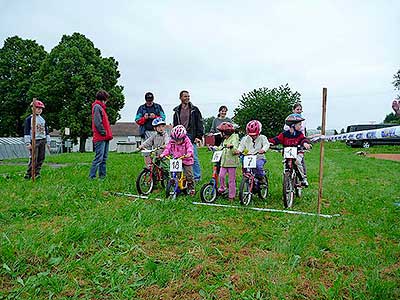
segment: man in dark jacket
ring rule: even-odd
[[[182,125],[186,128],[189,137],[193,145],[194,149],[194,161],[193,170],[195,182],[201,180],[201,170],[198,157],[197,144],[201,142],[204,134],[204,130],[203,121],[201,113],[197,107],[193,105],[190,101],[190,96],[188,91],[182,90],[179,95],[181,102],[181,104],[173,109],[174,113],[173,118],[173,126]]]
[[[165,120],[165,114],[161,106],[154,102],[154,94],[148,91],[145,95],[145,101],[147,102],[139,107],[135,119],[135,121],[139,126],[141,136],[146,140],[155,134],[155,130],[152,125],[152,121],[157,118],[161,117],[164,122]]]
[[[95,154],[90,171],[89,178],[94,180],[98,169],[98,175],[102,180],[106,175],[106,163],[108,156],[109,145],[109,141],[113,138],[111,129],[106,110],[106,102],[108,101],[109,95],[106,91],[100,90],[96,95],[96,100],[92,104],[92,123],[93,139]]]

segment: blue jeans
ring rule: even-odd
[[[194,160],[193,171],[194,179],[195,181],[199,181],[201,178],[201,169],[198,157],[198,151],[197,146],[193,141],[194,156]]]
[[[92,179],[96,178],[97,169],[98,171],[99,178],[104,178],[106,175],[106,161],[108,157],[109,143],[109,141],[99,141],[94,143],[95,157],[94,157],[90,171],[89,177]]]
[[[265,174],[264,167],[263,169],[265,162],[266,164],[266,159],[257,159],[256,163],[256,167],[255,174],[257,177],[263,177]]]

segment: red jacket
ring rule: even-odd
[[[277,136],[272,138],[267,139],[274,145],[281,144],[285,147],[295,146],[302,145],[305,143],[309,143],[309,140],[305,137],[303,133],[299,131],[295,131],[292,135],[289,131],[284,131]]]
[[[111,129],[110,125],[106,111],[106,106],[104,102],[97,100],[92,103],[92,124],[93,138],[93,142],[104,141],[108,141],[113,138]]]

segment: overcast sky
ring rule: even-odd
[[[315,128],[321,124],[322,88],[328,87],[327,116],[327,128],[340,130],[350,124],[376,122],[380,123],[391,110],[391,101],[397,94],[392,84],[393,76],[400,68],[400,0],[367,1],[340,0],[330,1],[319,0],[309,1],[236,1],[232,0],[172,1],[117,1],[71,0],[67,1],[33,0],[0,0],[0,48],[6,38],[16,35],[26,39],[32,39],[43,45],[48,52],[60,42],[62,35],[80,32],[92,41],[101,51],[103,57],[113,56],[119,63],[119,69],[121,73],[120,84],[124,86],[125,106],[121,112],[121,121],[133,121],[139,104],[144,103],[144,93],[151,90],[167,114],[167,121],[172,121],[172,108],[179,103],[178,92],[183,89],[189,90],[192,102],[200,108],[204,117],[215,116],[220,105],[227,105],[231,116],[242,94],[261,87],[273,88],[288,83],[291,89],[300,92],[308,128]]]

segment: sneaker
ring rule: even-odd
[[[301,184],[303,185],[301,186],[308,187],[309,185],[309,184],[307,180],[307,178],[304,178]]]
[[[189,190],[188,194],[191,196],[194,196],[195,195],[195,191],[196,190],[193,189]]]

